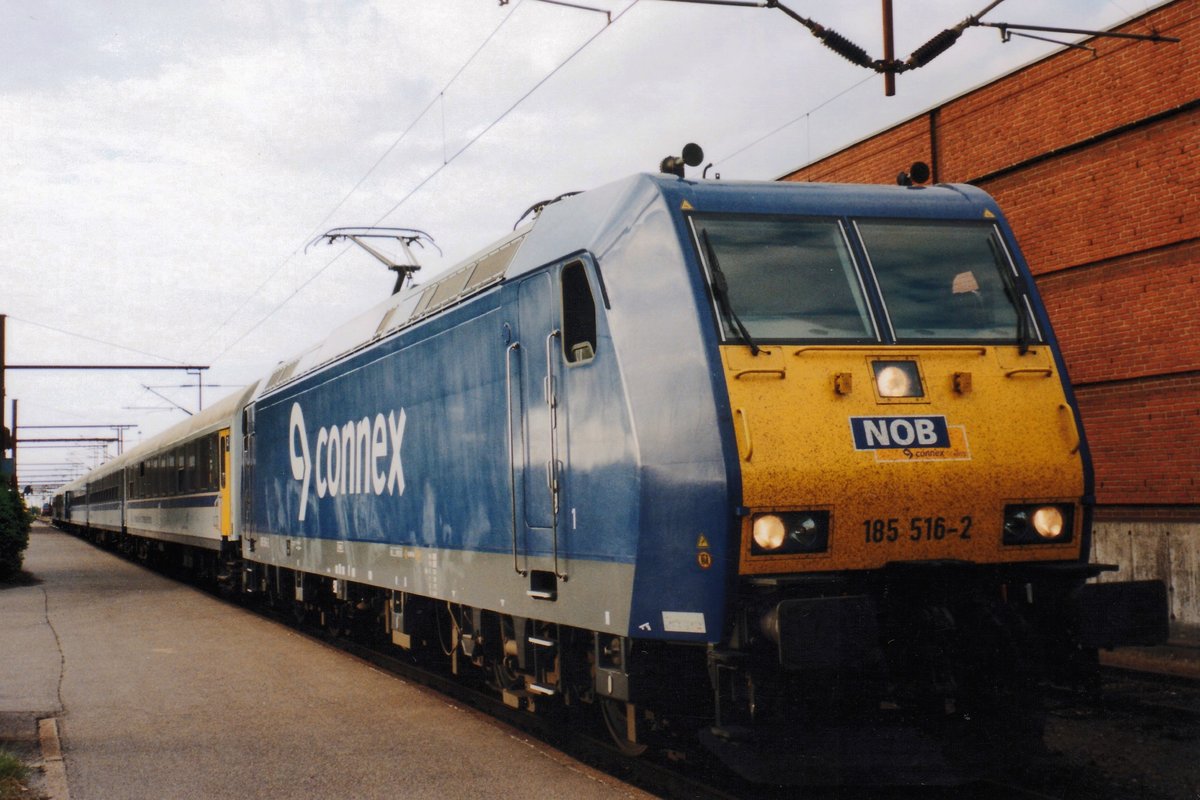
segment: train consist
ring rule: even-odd
[[[548,205],[534,221],[434,282],[399,292],[257,383],[68,486],[53,501],[56,524],[117,545],[140,558],[210,576],[231,591],[284,605],[340,631],[373,635],[486,678],[514,706],[595,708],[622,750],[634,755],[659,741],[695,736],[740,772],[774,782],[855,780],[855,766],[879,762],[955,771],[987,749],[1010,758],[1014,744],[1037,740],[1036,689],[1048,681],[1086,683],[1095,678],[1097,648],[1160,641],[1167,627],[1161,582],[1086,582],[1111,567],[1088,564],[1093,478],[1079,414],[1048,319],[1009,227],[991,197],[969,186],[874,186],[696,181],[672,175],[639,175]]]

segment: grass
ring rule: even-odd
[[[30,768],[17,756],[0,748],[0,800],[10,800],[28,796],[23,781],[30,775]]]

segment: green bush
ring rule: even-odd
[[[0,490],[0,581],[8,580],[14,577],[21,571],[24,552],[28,544],[31,525],[31,517],[20,495],[9,486],[3,486]]]

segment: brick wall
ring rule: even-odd
[[[975,183],[997,197],[1022,246],[1058,334],[1079,402],[1095,463],[1099,519],[1200,520],[1200,247],[1200,0],[1178,0],[1150,11],[1118,29],[1138,33],[1157,32],[1182,39],[1178,44],[1097,38],[1089,43],[1095,54],[1065,49],[788,175],[785,180],[892,183],[900,170],[917,159],[932,164],[936,181]]]
[[[1063,341],[1068,372],[1077,386],[1149,376],[1200,372],[1200,266],[1200,238],[1188,242],[1119,257],[1082,268],[1050,273],[1039,278],[1039,289],[1058,336]]]
[[[1200,395],[1200,373],[1181,376],[1157,377],[1113,384],[1100,384],[1077,388],[1077,397],[1084,420],[1095,467],[1097,498],[1105,504],[1194,504],[1200,490],[1200,414],[1196,400]]]

